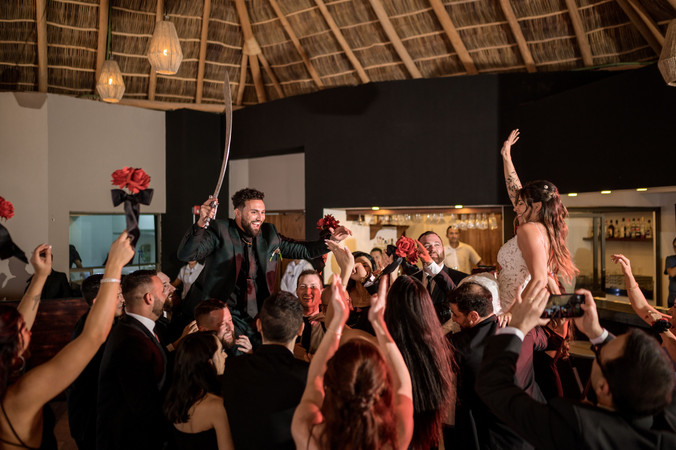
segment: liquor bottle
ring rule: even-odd
[[[635,218],[632,218],[630,229],[630,235],[629,237],[633,239],[636,238],[636,223]]]
[[[616,238],[620,238],[620,231],[619,220],[616,219],[615,222],[614,232],[613,237]]]
[[[651,219],[648,219],[647,225],[645,231],[645,238],[648,239],[652,239],[652,230]]]
[[[613,238],[614,236],[614,231],[615,227],[613,225],[612,220],[611,218],[608,222],[606,237],[609,238]]]
[[[646,233],[645,228],[646,228],[645,217],[642,216],[640,220],[639,229],[640,234],[640,238],[644,238],[643,239],[646,237]]]
[[[625,238],[626,234],[625,227],[626,227],[625,218],[622,218],[622,221],[619,227],[619,237],[621,238]]]

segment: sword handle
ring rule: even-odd
[[[210,203],[210,207],[213,207],[214,219],[217,211],[218,204],[215,200]],[[210,223],[211,219],[212,218],[208,217],[206,218],[205,219],[205,224],[203,228],[205,229],[208,228]]]

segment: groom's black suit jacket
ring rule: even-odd
[[[205,267],[192,286],[181,308],[181,313],[185,315],[185,326],[193,317],[194,308],[204,299],[215,298],[225,301],[231,308],[246,314],[246,299],[239,299],[236,303],[230,298],[241,270],[248,270],[243,265],[245,249],[237,225],[233,219],[226,220],[213,220],[206,230],[194,224],[186,233],[178,249],[178,260],[187,261],[205,259]],[[312,242],[303,242],[295,241],[280,235],[273,224],[263,223],[258,236],[252,240],[259,269],[263,269],[267,286],[257,288],[266,288],[269,294],[277,292],[277,270],[282,257],[293,259],[312,259],[329,251],[323,240]]]

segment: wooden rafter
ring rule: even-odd
[[[209,112],[220,113],[224,113],[224,104],[194,103],[169,102],[163,101],[153,101],[140,99],[124,98],[118,103],[121,105],[133,106],[158,110],[171,110],[186,109]],[[235,105],[234,110],[240,109],[241,108]]]
[[[262,52],[258,56],[258,57],[266,72],[270,78],[277,93],[280,98],[284,98],[284,94],[274,72]]]
[[[322,0],[315,0],[315,2],[332,32],[334,36],[345,53],[348,59],[355,69],[362,83],[368,83],[370,80],[363,67],[350,47],[336,23],[325,4]]]
[[[96,61],[95,84],[98,82],[98,79],[102,69],[102,66],[106,58],[107,47],[108,25],[109,4],[108,0],[101,0],[99,3],[99,10],[97,54]]]
[[[468,74],[477,74],[478,71],[472,58],[464,44],[447,11],[441,0],[430,0],[430,3],[438,19],[465,69]]]
[[[250,67],[259,103],[265,102],[267,98],[259,67],[257,55],[261,53],[260,48],[257,43],[253,33],[249,16],[244,0],[234,0],[240,21],[244,39],[244,46],[243,50],[244,54],[249,56]]]
[[[207,43],[209,21],[211,5],[211,0],[204,0],[202,21],[201,26],[200,44],[196,91],[195,103],[201,103],[203,90],[203,83],[205,66]]]
[[[584,28],[575,0],[566,0],[566,4],[568,9],[570,18],[573,26],[583,62],[585,66],[593,66],[593,59],[590,45],[586,34]]]
[[[532,73],[536,71],[535,63],[523,34],[509,0],[500,0],[501,8],[508,22],[514,36],[528,72]]]
[[[299,40],[287,19],[280,8],[276,0],[269,0],[271,6],[275,12],[282,26],[295,47],[314,82],[319,89],[323,89],[324,85],[318,73],[309,59],[305,50],[302,46]]]
[[[674,10],[676,11],[676,0],[668,0],[668,1]]]
[[[655,23],[650,17],[645,9],[639,4],[632,0],[615,0],[628,17],[631,22],[638,30],[647,42],[653,49],[658,56],[661,52],[664,43],[664,37]]]
[[[157,81],[156,72],[151,65],[149,74],[148,95],[148,100],[154,101],[155,97],[156,87],[156,79]],[[164,6],[164,0],[157,0],[156,11],[156,23],[163,20]]]
[[[242,56],[242,60],[240,70],[240,76],[237,97],[236,104],[241,105],[242,103],[245,86],[248,56],[243,53]]]
[[[380,0],[369,0],[370,3],[383,29],[390,40],[395,50],[413,78],[422,78],[422,75],[409,54],[393,26]]]
[[[46,0],[36,0],[36,16],[37,38],[38,70],[38,92],[47,92],[48,86],[48,70],[47,47],[47,34],[46,11]]]

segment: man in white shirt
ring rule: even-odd
[[[296,292],[297,283],[301,273],[307,270],[313,270],[313,266],[309,261],[302,259],[290,261],[281,279],[280,288],[283,291],[294,293]]]
[[[450,245],[445,248],[445,265],[451,268],[470,275],[472,268],[481,263],[481,257],[471,245],[464,243],[459,240],[460,232],[458,228],[450,225],[447,229],[446,234]]]

